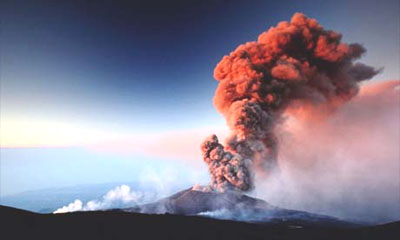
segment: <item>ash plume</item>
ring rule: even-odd
[[[269,177],[267,181],[257,176],[255,180],[257,187],[252,194],[278,207],[308,211],[340,218],[358,220],[375,224],[400,220],[400,153],[399,149],[400,135],[400,80],[364,84],[361,88],[359,94],[323,121],[306,118],[293,117],[293,115],[276,129],[280,144],[279,159],[280,172]]]
[[[299,13],[295,13],[290,22],[283,21],[259,35],[257,41],[242,44],[218,63],[214,71],[214,77],[219,83],[214,98],[214,104],[216,108],[225,118],[232,134],[226,141],[225,147],[219,142],[215,134],[206,139],[201,146],[204,160],[208,165],[211,178],[210,188],[221,191],[229,190],[250,191],[254,186],[253,180],[256,169],[257,174],[267,175],[277,167],[278,142],[274,132],[276,126],[283,121],[283,113],[290,107],[294,106],[311,105],[328,112],[332,112],[356,95],[359,89],[358,84],[375,76],[379,71],[369,66],[354,62],[366,51],[364,47],[357,43],[348,44],[341,42],[341,34],[330,30],[325,30],[316,20]]]

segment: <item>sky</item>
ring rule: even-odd
[[[255,40],[260,33],[283,20],[289,20],[295,12],[302,12],[310,17],[315,18],[326,28],[335,30],[343,34],[344,42],[361,42],[368,50],[361,62],[384,70],[371,81],[376,82],[399,79],[400,25],[398,1],[225,1],[221,0],[207,1],[92,1],[6,0],[1,2],[0,75],[0,102],[1,180],[0,196],[35,189],[90,183],[135,180],[146,168],[156,172],[166,168],[174,169],[190,182],[206,181],[206,168],[202,165],[200,151],[196,150],[200,139],[215,131],[226,132],[225,120],[214,109],[212,99],[217,83],[213,78],[213,69],[220,59],[242,43]],[[174,142],[183,140],[193,143],[193,149],[180,149]]]

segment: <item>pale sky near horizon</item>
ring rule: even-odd
[[[168,165],[169,161],[162,158],[164,153],[169,158],[186,158],[184,154],[175,156],[163,150],[155,153],[150,147],[139,143],[155,141],[161,145],[179,152],[179,147],[169,145],[169,138],[175,136],[183,141],[192,141],[194,146],[204,136],[216,131],[226,135],[225,121],[213,108],[212,99],[217,83],[213,78],[213,70],[218,61],[241,43],[255,40],[260,33],[281,21],[290,19],[294,12],[302,12],[310,17],[315,18],[326,28],[342,33],[344,42],[360,42],[366,47],[367,53],[360,61],[377,68],[384,67],[383,72],[375,77],[372,82],[399,79],[400,52],[399,1],[275,1],[201,1],[194,3],[170,1],[143,3],[147,1],[116,2],[50,1],[7,0],[2,3],[1,13],[2,27],[0,42],[1,48],[0,59],[1,63],[0,102],[1,184],[0,195],[41,188],[90,182],[101,182],[101,174],[110,173],[106,181],[129,180],[129,176],[135,177],[135,173],[123,175],[111,174],[129,168],[143,169],[149,166],[155,168],[160,160]],[[114,146],[120,144],[119,152],[109,157],[107,164],[101,164],[101,147],[110,143]],[[182,163],[172,161],[170,166],[194,172],[203,164],[198,156],[199,165],[191,166],[192,159]],[[136,154],[129,155],[134,163],[118,164],[126,156],[120,155],[124,148],[130,153],[134,144],[139,149]],[[81,165],[88,166],[94,164],[97,170],[84,172],[76,171]],[[72,160],[67,162],[65,149],[71,149]],[[53,165],[56,158],[65,159],[61,163]],[[203,166],[201,175],[207,170]]]

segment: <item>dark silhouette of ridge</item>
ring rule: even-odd
[[[397,239],[400,233],[400,221],[384,225],[364,227],[350,227],[338,226],[334,227],[314,226],[308,226],[300,228],[292,222],[282,222],[269,225],[205,218],[197,216],[188,216],[165,214],[156,215],[113,211],[78,212],[62,214],[39,214],[8,207],[0,206],[0,227],[2,239],[39,239],[44,240],[49,239],[53,240],[76,239],[155,239],[171,239],[175,240],[192,239],[222,240],[227,239],[231,240],[242,239],[278,239],[282,240],[291,239],[322,239],[326,240],[383,239],[387,240]]]

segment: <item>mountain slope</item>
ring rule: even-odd
[[[215,239],[222,240],[227,239],[231,240],[242,239],[278,239],[282,240],[291,239],[341,239],[345,240],[362,239],[397,239],[400,233],[400,222],[372,227],[364,227],[350,228],[336,227],[326,228],[318,226],[311,226],[298,229],[289,223],[283,222],[272,225],[267,225],[205,218],[197,216],[166,215],[156,215],[110,211],[80,212],[61,214],[38,214],[12,208],[0,206],[0,227],[2,236],[6,239],[58,239],[62,240],[67,239],[142,239],[172,239],[176,240],[187,239],[205,239],[210,240]]]
[[[260,199],[253,198],[243,194],[235,192],[226,192],[222,193],[197,191],[192,189],[188,189],[153,203],[146,204],[141,206],[125,209],[124,210],[128,212],[134,212],[152,214],[163,214],[165,213],[183,215],[200,215],[214,218],[240,221],[262,223],[266,224],[280,222],[295,222],[301,226],[308,225],[325,225],[323,226],[338,225],[349,226],[354,224],[331,217],[327,216],[300,211],[286,209],[275,207]]]
[[[188,215],[198,214],[202,212],[218,210],[225,208],[226,209],[249,208],[247,207],[270,209],[274,208],[263,200],[252,198],[246,195],[233,192],[218,193],[216,192],[205,192],[193,190],[191,188],[177,193],[169,197],[160,200],[156,202],[143,205],[139,207],[126,209],[130,211],[135,211],[139,210],[144,213],[166,213]]]

